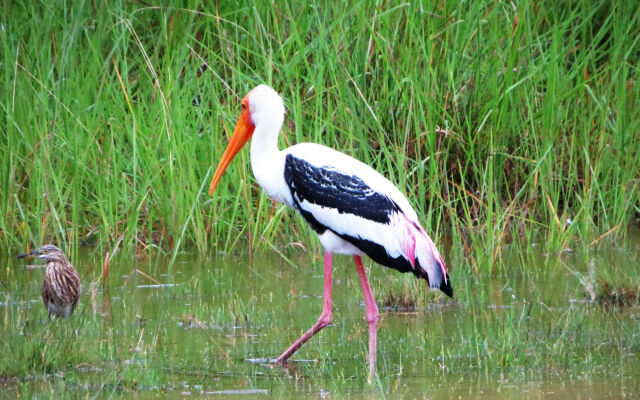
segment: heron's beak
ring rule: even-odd
[[[42,254],[43,253],[38,250],[34,250],[30,252],[25,254],[18,255],[17,258],[23,258],[31,256],[37,256]]]
[[[238,120],[231,138],[227,147],[217,167],[210,185],[209,194],[212,196],[221,178],[231,161],[239,151],[251,137],[254,131],[255,127],[251,121],[248,103],[248,97],[245,97],[242,102],[243,106],[242,111]]]

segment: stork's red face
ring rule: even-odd
[[[213,194],[221,178],[231,161],[242,147],[244,146],[251,137],[255,128],[250,116],[249,101],[249,94],[242,101],[242,109],[231,138],[227,147],[217,167],[210,185],[209,194]]]

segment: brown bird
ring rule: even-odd
[[[80,294],[80,279],[78,274],[63,252],[57,246],[48,244],[43,246],[38,249],[26,254],[19,255],[18,258],[30,256],[37,256],[47,262],[46,267],[46,271],[43,282],[42,291],[42,296],[45,307],[48,311],[49,315],[49,320],[53,316],[64,318],[69,317],[73,312],[77,304]]]

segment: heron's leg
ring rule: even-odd
[[[366,274],[361,257],[355,254],[354,258],[364,297],[366,308],[366,313],[369,332],[369,376],[370,380],[374,376],[377,351],[377,333],[378,309],[373,296]]]
[[[324,302],[322,312],[317,322],[296,341],[281,355],[276,359],[275,363],[285,363],[289,357],[314,335],[323,328],[330,324],[332,319],[331,285],[332,263],[332,254],[326,251],[325,250],[324,257],[325,264],[324,279]]]

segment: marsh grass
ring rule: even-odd
[[[637,290],[640,280],[633,244],[640,207],[639,15],[633,2],[581,1],[568,5],[555,2],[416,2],[395,4],[354,1],[327,6],[281,3],[268,7],[247,2],[191,3],[182,8],[150,7],[134,2],[5,2],[0,16],[2,79],[0,97],[0,255],[5,257],[46,242],[57,242],[77,265],[79,260],[97,260],[78,267],[85,283],[98,282],[105,253],[115,254],[109,276],[114,303],[108,317],[93,315],[88,298],[70,324],[40,325],[46,315],[40,304],[18,305],[40,284],[11,261],[0,272],[5,305],[2,325],[12,333],[0,340],[0,379],[62,372],[86,383],[84,365],[100,377],[102,395],[160,387],[174,375],[184,376],[191,389],[213,375],[239,387],[270,387],[272,393],[284,393],[291,376],[248,365],[242,360],[276,355],[317,317],[300,293],[317,295],[322,284],[297,281],[309,268],[318,270],[323,254],[313,233],[293,211],[272,203],[254,182],[246,149],[229,168],[213,198],[206,195],[207,184],[233,129],[240,100],[255,84],[268,83],[283,95],[287,111],[280,147],[307,141],[334,147],[375,167],[404,191],[445,256],[458,297],[449,307],[413,277],[372,269],[371,282],[381,304],[412,306],[418,311],[409,318],[390,311],[382,321],[378,388],[402,388],[407,371],[418,371],[447,384],[463,374],[508,374],[512,379],[624,373],[631,369],[628,354],[638,354],[636,303],[610,310],[583,301],[611,289]],[[346,363],[344,356],[361,365],[367,354],[360,304],[338,299],[337,308],[350,317],[323,332],[322,338],[305,346],[305,354],[318,362],[296,365],[300,388],[328,388],[335,396],[365,387],[365,369]],[[151,283],[137,269],[157,280],[184,284],[154,298],[130,288],[137,282]],[[360,293],[349,260],[338,259],[336,290]],[[204,255],[206,268],[181,281],[183,251]],[[172,330],[179,324],[200,348],[181,347]],[[173,305],[145,316],[147,301],[168,304]],[[44,379],[46,391],[57,393],[66,383]],[[549,296],[547,287],[552,280],[571,282]],[[288,306],[277,312],[267,306],[284,297]],[[293,323],[297,331],[272,323],[274,316]],[[33,385],[24,384],[22,395],[34,394]],[[264,253],[278,254],[278,261],[261,259]],[[82,244],[92,244],[90,256],[83,255]],[[133,255],[137,265],[118,266]],[[274,340],[265,342],[250,335],[268,335]],[[271,286],[291,277],[288,285]],[[176,305],[189,303],[197,312]]]
[[[613,248],[546,257],[540,245],[524,258],[526,266],[479,279],[471,270],[460,271],[456,281],[457,299],[450,302],[409,276],[384,268],[370,268],[370,283],[381,305],[387,293],[414,299],[416,305],[410,312],[381,308],[377,378],[373,385],[367,384],[367,328],[359,285],[350,257],[335,257],[334,286],[334,322],[300,349],[288,369],[266,367],[262,361],[276,356],[314,322],[321,310],[322,262],[308,252],[287,253],[289,261],[274,253],[254,255],[253,269],[248,268],[249,253],[205,258],[197,254],[178,256],[169,277],[170,259],[162,256],[145,259],[113,260],[107,285],[84,291],[73,318],[46,323],[47,314],[38,296],[43,269],[10,277],[0,320],[0,384],[13,396],[76,394],[104,398],[137,395],[180,396],[182,392],[200,393],[228,390],[267,390],[271,395],[294,396],[328,393],[334,396],[406,395],[410,397],[449,394],[451,384],[470,395],[501,385],[541,384],[562,377],[564,388],[581,388],[584,381],[593,383],[596,377],[615,387],[613,393],[637,393],[640,388],[630,386],[629,377],[638,375],[636,357],[639,347],[637,306],[608,308],[587,301],[586,288],[592,278],[597,291],[602,282],[640,282],[637,253]],[[519,265],[523,253],[515,246],[507,246],[500,257],[506,265]],[[100,254],[83,253],[78,268],[101,261]],[[11,271],[19,271],[16,260],[7,260]],[[464,249],[456,249],[453,257],[463,257]],[[625,273],[613,275],[611,265]],[[157,282],[173,286],[147,287]]]
[[[2,106],[0,234],[3,251],[54,240],[70,250],[85,242],[98,245],[101,252],[145,253],[154,248],[176,252],[184,248],[232,253],[248,238],[250,248],[281,251],[288,242],[318,248],[308,228],[291,212],[273,204],[254,183],[245,151],[229,170],[214,198],[205,194],[213,163],[219,159],[236,118],[239,100],[252,86],[265,81],[282,93],[288,110],[281,146],[306,141],[328,144],[372,165],[405,190],[433,237],[452,236],[453,245],[466,248],[469,269],[495,271],[505,241],[515,237],[527,244],[540,237],[549,251],[624,238],[634,212],[638,213],[639,130],[638,100],[639,16],[630,2],[582,1],[565,7],[555,3],[427,2],[376,5],[366,1],[343,3],[331,7],[285,4],[255,7],[249,3],[207,5],[194,3],[183,8],[151,7],[122,2],[64,5],[44,1],[26,4],[6,3],[2,19]]]

